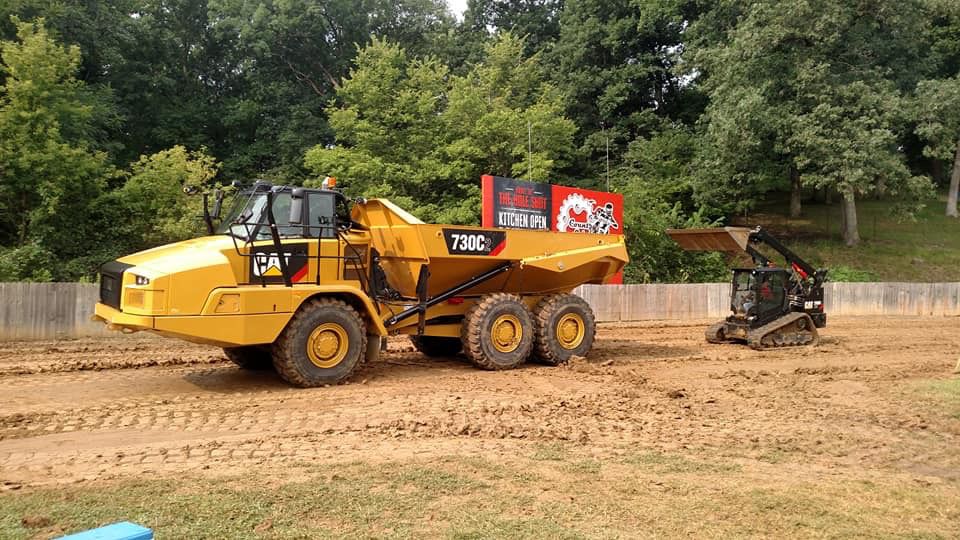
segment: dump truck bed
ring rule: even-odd
[[[428,297],[438,294],[507,262],[514,263],[511,269],[502,275],[471,288],[470,295],[497,292],[532,294],[568,291],[584,283],[604,283],[621,270],[628,260],[624,236],[489,228],[453,225],[426,224],[386,201],[372,200],[366,202],[357,220],[369,227],[373,245],[378,246],[381,263],[392,287],[406,297],[416,296],[416,285],[421,266],[429,265]]]

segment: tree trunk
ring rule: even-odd
[[[843,194],[843,240],[848,247],[856,246],[860,242],[860,238],[858,228],[855,195],[853,191],[848,189]]]
[[[802,192],[801,177],[799,171],[797,171],[795,167],[791,166],[790,169],[791,193],[790,202],[790,218],[797,218],[801,216],[802,210],[802,203],[801,198]]]
[[[17,214],[20,220],[19,229],[19,241],[18,246],[25,246],[28,235],[29,220],[28,195],[24,192],[21,196],[21,203],[19,211]]]
[[[939,185],[944,178],[943,171],[943,160],[936,158],[930,158],[930,172],[935,184]]]
[[[958,201],[958,187],[960,187],[960,143],[959,143],[955,154],[955,158],[951,175],[951,178],[946,209],[946,216],[955,218],[958,217],[958,209],[957,205]]]

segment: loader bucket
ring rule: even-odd
[[[710,251],[741,252],[746,250],[751,230],[747,228],[737,227],[726,227],[722,228],[688,229],[667,229],[667,233],[679,246],[688,251]]]

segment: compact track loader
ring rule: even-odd
[[[803,345],[815,345],[819,343],[818,329],[827,325],[823,301],[823,285],[826,279],[827,269],[815,269],[760,227],[754,229],[727,227],[710,229],[670,229],[666,233],[684,249],[690,251],[745,251],[752,257],[755,267],[734,269],[731,294],[731,315],[706,329],[706,341],[713,343],[732,341],[745,342],[754,349]],[[765,244],[783,256],[790,269],[778,268],[757,248]]]
[[[569,292],[582,283],[602,283],[622,269],[628,259],[623,237],[426,224],[384,199],[357,200],[351,205],[342,193],[333,189],[306,189],[259,182],[237,194],[234,207],[215,230],[223,200],[221,192],[210,211],[204,198],[204,213],[209,235],[140,252],[102,265],[96,318],[125,333],[142,330],[223,348],[227,357],[245,369],[273,368],[290,384],[307,387],[338,383],[351,376],[364,359],[377,356],[386,335],[407,333],[418,350],[429,356],[448,356],[462,352],[478,367],[494,370],[513,368],[530,358],[553,366],[589,352],[595,339],[595,319],[589,304]]]

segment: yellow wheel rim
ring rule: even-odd
[[[339,364],[347,354],[349,343],[347,332],[340,324],[330,322],[319,325],[310,334],[307,344],[307,353],[310,360],[314,365],[320,368],[331,368]]]
[[[558,320],[556,327],[557,340],[562,348],[570,350],[578,347],[582,342],[585,336],[586,330],[586,326],[581,316],[575,313],[567,313]]]
[[[508,353],[512,352],[518,348],[523,336],[523,330],[521,321],[517,316],[510,314],[505,314],[497,318],[494,322],[491,333],[494,347],[498,351],[504,353]]]

